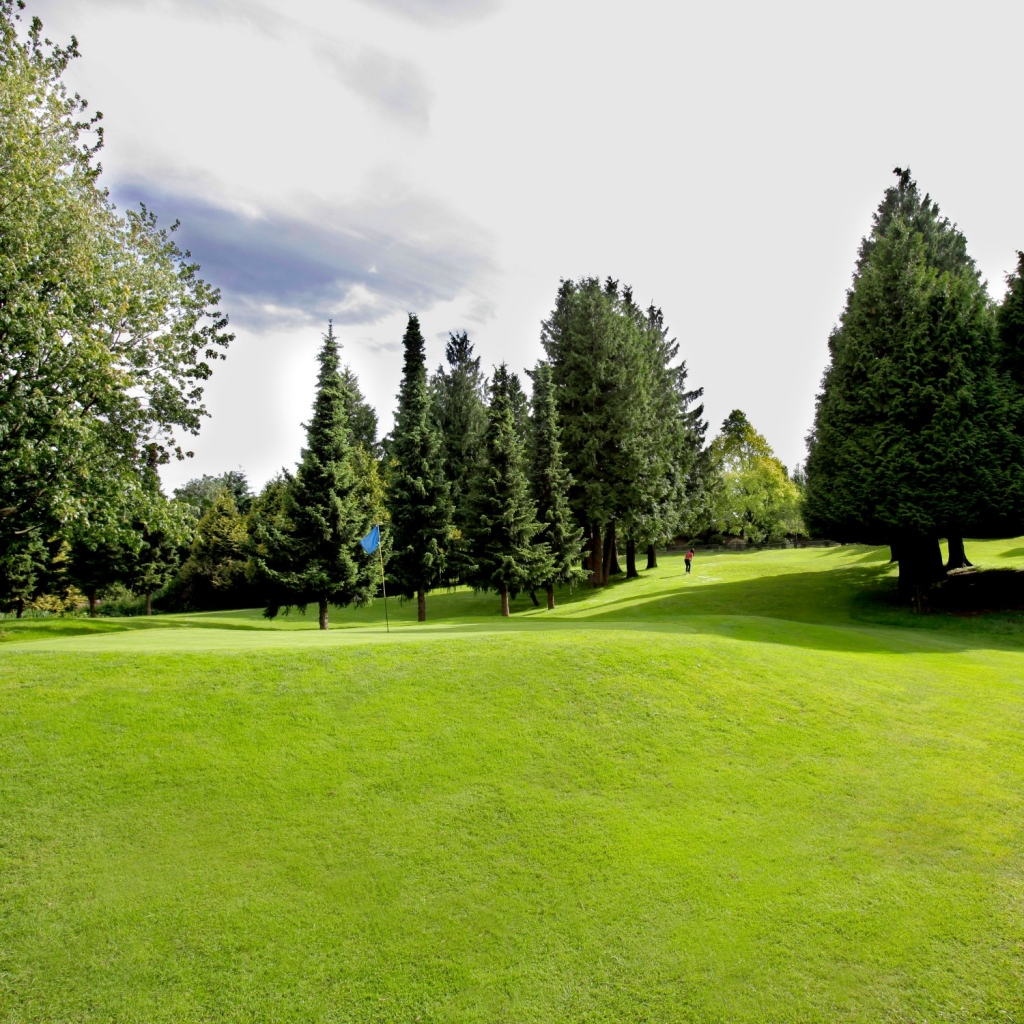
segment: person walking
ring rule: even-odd
[[[691,574],[691,564],[695,554],[692,546],[688,551],[685,557],[685,568],[686,574]]]

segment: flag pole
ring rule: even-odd
[[[384,571],[384,567],[382,553],[382,546],[380,532],[380,525],[378,522],[378,551],[380,564],[386,623],[386,630],[389,635],[390,631],[387,604],[386,585]]]

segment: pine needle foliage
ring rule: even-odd
[[[549,608],[554,608],[554,586],[558,584],[572,585],[585,579],[586,575],[581,566],[581,552],[584,536],[573,515],[568,501],[572,478],[564,463],[556,399],[550,364],[541,361],[532,374],[532,414],[530,422],[530,489],[537,508],[537,519],[541,526],[534,542],[546,545],[551,557],[551,574],[540,581],[547,591]]]
[[[426,619],[425,593],[444,582],[452,530],[452,510],[449,487],[444,475],[442,441],[431,419],[425,357],[425,345],[418,318],[410,313],[403,341],[404,361],[395,424],[388,450],[387,490],[391,527],[392,550],[388,568],[389,589],[407,598],[417,597],[419,621]]]
[[[898,183],[887,191],[862,246],[841,322],[828,341],[831,360],[824,377],[807,462],[806,518],[813,529],[836,540],[893,544],[905,590],[941,576],[940,537],[997,533],[1009,515],[998,429],[1006,414],[995,370],[993,306],[960,232],[941,213],[929,195],[921,195],[908,170],[896,169]]]
[[[500,593],[502,615],[509,615],[508,598],[552,579],[555,568],[548,543],[535,541],[543,526],[537,519],[537,508],[529,492],[523,441],[516,423],[513,397],[521,388],[504,363],[496,369],[492,382],[488,421],[470,499],[471,517],[469,548],[474,564],[469,578],[476,588]]]
[[[447,368],[440,366],[432,377],[429,386],[431,418],[441,440],[445,475],[450,487],[453,533],[449,544],[446,575],[448,584],[464,582],[470,565],[466,544],[466,535],[469,513],[469,494],[481,439],[487,424],[486,397],[486,381],[480,366],[480,357],[474,355],[474,347],[466,332],[450,333],[445,353]]]
[[[318,605],[320,629],[328,629],[328,605],[343,606],[368,603],[374,592],[372,564],[358,543],[373,523],[365,482],[360,479],[357,453],[352,443],[351,394],[341,373],[337,340],[330,324],[318,357],[320,366],[312,419],[307,426],[307,443],[293,481],[287,492],[286,519],[256,524],[256,575],[268,587],[270,596],[265,614],[273,618],[282,607]],[[285,544],[274,544],[274,533]],[[267,555],[258,553],[262,545]]]

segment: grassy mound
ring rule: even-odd
[[[521,598],[512,621],[501,621],[493,595],[432,595],[426,628],[412,622],[416,608],[392,606],[393,633],[384,634],[381,607],[334,614],[334,629],[320,634],[313,614],[264,623],[257,611],[77,624],[96,633],[63,637],[48,620],[5,621],[0,664],[0,1021],[826,1021],[1011,1020],[1023,1015],[1024,760],[1021,614],[917,617],[891,603],[892,572],[881,550],[842,548],[699,557],[688,580],[679,558],[600,593],[576,592],[550,614]],[[1024,555],[1018,544],[970,545],[973,562],[1014,569]]]

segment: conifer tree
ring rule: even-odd
[[[318,358],[320,365],[312,419],[307,426],[307,444],[287,496],[288,528],[286,543],[278,546],[257,524],[256,540],[266,548],[266,555],[255,554],[255,577],[268,588],[270,599],[264,614],[272,618],[282,607],[318,605],[320,629],[328,629],[328,605],[366,604],[374,593],[373,567],[358,541],[370,530],[372,516],[364,482],[359,479],[355,451],[352,444],[351,397],[341,374],[337,341],[330,324]]]
[[[210,609],[245,606],[247,575],[247,561],[245,548],[247,529],[246,519],[238,512],[233,494],[226,489],[222,489],[196,527],[189,554],[181,568],[180,579],[183,597],[188,607],[195,609]]]
[[[1005,418],[1004,393],[997,382],[992,307],[961,233],[943,216],[929,195],[921,196],[909,172],[896,168],[898,183],[888,190],[862,246],[842,319],[829,341],[831,361],[825,374],[809,445],[805,515],[809,526],[836,540],[891,544],[900,566],[901,591],[921,605],[923,587],[943,575],[939,538],[991,534],[1008,515],[998,424]]]
[[[441,439],[430,417],[424,342],[417,316],[410,314],[404,338],[404,364],[394,428],[389,445],[388,490],[392,550],[388,571],[389,584],[403,597],[417,597],[418,621],[426,620],[426,593],[444,581],[451,533],[452,512],[449,488],[444,475]]]
[[[193,505],[177,500],[169,501],[161,491],[159,479],[154,466],[148,466],[144,473],[144,484],[133,526],[138,536],[138,544],[128,560],[127,585],[136,592],[145,594],[145,615],[152,615],[152,594],[171,582],[178,570],[180,562],[180,551],[191,543],[197,525]]]
[[[466,543],[469,492],[481,438],[486,428],[485,379],[480,367],[480,358],[473,355],[473,345],[464,331],[457,334],[450,334],[445,353],[448,370],[440,366],[430,381],[431,419],[441,441],[445,476],[449,484],[452,513],[453,535],[449,545],[447,564],[447,580],[453,584],[464,581],[469,565]]]
[[[547,362],[540,362],[531,375],[533,383],[530,441],[530,486],[541,528],[534,541],[547,545],[551,558],[551,576],[540,581],[546,590],[549,610],[555,608],[554,587],[559,584],[571,585],[586,578],[580,563],[583,532],[576,522],[569,503],[569,490],[572,480],[564,462],[551,368]]]
[[[1007,291],[997,313],[997,366],[1008,412],[1001,438],[1004,461],[1003,477],[1007,493],[1006,521],[1001,532],[1007,536],[1015,536],[1024,531],[1024,252],[1018,252],[1018,264],[1016,272],[1007,276]]]
[[[509,616],[509,598],[531,587],[554,579],[555,568],[548,543],[535,541],[543,526],[537,520],[537,510],[529,492],[522,439],[516,425],[512,397],[519,388],[518,382],[503,363],[496,370],[491,385],[491,399],[480,459],[474,477],[470,502],[471,514],[469,539],[470,553],[474,563],[469,579],[476,588],[497,591],[501,598],[501,615]]]
[[[611,575],[615,520],[622,510],[622,481],[634,478],[639,453],[637,419],[641,405],[637,400],[636,385],[641,376],[637,364],[640,353],[632,323],[619,311],[619,283],[610,279],[603,285],[594,277],[575,282],[562,281],[552,315],[542,324],[542,342],[551,367],[558,405],[566,463],[574,482],[569,495],[573,509],[589,540],[588,562],[592,585],[603,586]]]
[[[380,457],[380,447],[377,437],[378,422],[376,410],[365,399],[354,371],[347,365],[341,369],[341,378],[343,387],[347,393],[348,419],[351,445],[361,446],[367,454],[376,459]]]

